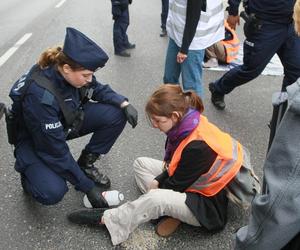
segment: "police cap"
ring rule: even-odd
[[[71,58],[71,59],[85,68],[92,71],[96,71],[99,67],[103,68],[108,59],[107,55],[98,45],[85,35],[79,31],[70,27],[66,27],[66,34],[63,49],[64,54]]]

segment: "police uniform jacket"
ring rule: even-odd
[[[17,115],[21,125],[18,135],[18,140],[15,151],[16,161],[16,170],[20,172],[25,171],[26,167],[38,161],[40,161],[48,167],[74,185],[76,189],[86,192],[90,190],[94,185],[93,181],[86,177],[71,154],[68,146],[66,142],[66,134],[64,130],[66,124],[58,102],[54,96],[47,90],[41,87],[32,81],[27,90],[24,98],[22,102],[21,110],[17,110],[16,102],[13,103],[12,109]],[[80,104],[80,97],[78,89],[70,85],[54,67],[49,67],[41,71],[47,78],[61,90],[61,93],[67,106],[74,110],[78,108]],[[90,85],[94,91],[91,99],[99,102],[119,106],[126,98],[113,91],[108,85],[104,85],[98,82],[94,76]],[[14,100],[19,100],[22,92],[28,76],[28,74],[20,78],[11,89],[10,96]]]
[[[252,0],[248,2],[248,8],[250,13],[255,13],[258,18],[263,20],[272,22],[277,23],[292,23],[293,8],[296,0]],[[228,0],[229,5],[228,12],[229,14],[234,16],[238,15],[239,9],[239,5],[242,0]]]

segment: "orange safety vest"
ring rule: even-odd
[[[199,193],[206,196],[212,196],[216,194],[220,191],[234,178],[241,168],[243,160],[243,149],[242,145],[228,134],[224,132],[208,121],[206,117],[200,114],[200,121],[198,125],[189,136],[184,139],[179,145],[175,151],[168,167],[168,172],[169,176],[173,175],[180,161],[182,152],[186,146],[186,145],[195,140],[202,140],[217,153],[216,159],[212,165],[206,173],[201,175],[185,192],[190,192]]]
[[[228,24],[226,20],[224,23],[226,29],[231,33],[233,37],[231,40],[226,40],[228,41],[222,40],[221,42],[225,48],[226,54],[226,63],[229,63],[236,59],[238,55],[240,44],[240,42],[236,33],[235,30],[231,29]]]

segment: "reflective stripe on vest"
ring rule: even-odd
[[[205,12],[201,11],[200,17],[194,37],[189,47],[190,50],[197,50],[204,49],[208,47],[218,41],[222,40],[224,37],[224,15],[223,4],[222,0],[216,0],[212,1],[207,1],[207,6]],[[186,20],[186,16],[187,0],[169,0],[169,9],[167,23],[167,31],[170,38],[173,39],[178,46],[181,47],[185,25]]]
[[[230,40],[225,41],[223,40],[220,42],[224,45],[226,53],[226,62],[229,63],[236,59],[238,55],[240,44],[240,42],[236,33],[235,30],[231,29],[228,24],[226,20],[224,23],[226,29],[232,34],[233,38]]]
[[[235,176],[239,171],[242,165],[243,159],[243,152],[242,145],[228,134],[221,131],[214,125],[209,122],[205,116],[201,115],[199,124],[191,134],[181,142],[175,151],[168,168],[169,177],[173,175],[180,161],[182,152],[186,146],[186,145],[195,140],[202,140],[213,150],[217,153],[216,159],[209,169],[207,173],[203,174],[185,191],[199,193],[206,196],[212,196],[216,194],[224,188]]]

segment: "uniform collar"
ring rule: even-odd
[[[65,79],[60,73],[58,70],[56,66],[51,66],[44,69],[43,68],[43,72],[47,78],[48,78],[55,83],[60,87],[72,87]]]

